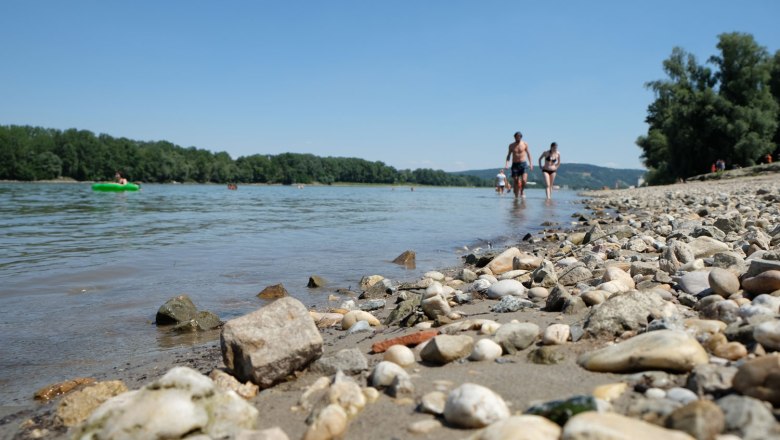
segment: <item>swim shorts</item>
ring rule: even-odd
[[[526,161],[521,162],[514,162],[511,167],[511,173],[512,177],[518,177],[524,175],[522,174],[526,174],[529,167],[529,163]]]

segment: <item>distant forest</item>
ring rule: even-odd
[[[194,147],[185,148],[166,141],[139,141],[74,129],[61,130],[28,126],[0,126],[0,180],[14,180],[27,181],[71,178],[80,181],[99,181],[112,180],[118,170],[130,181],[161,183],[172,182],[227,183],[306,184],[315,182],[324,184],[341,183],[410,184],[444,186],[492,186],[492,181],[473,176],[453,174],[433,169],[398,170],[379,161],[373,162],[357,158],[321,157],[309,154],[286,153],[275,155],[259,154],[232,159],[227,152],[214,152]]]
[[[625,188],[639,185],[639,179],[645,177],[646,171],[638,169],[614,169],[587,164],[567,163],[563,162],[560,167],[556,177],[555,184],[573,189],[600,189],[604,187],[615,188]],[[481,179],[488,179],[493,181],[498,171],[497,169],[487,169],[483,170],[474,170],[458,172],[456,174],[475,176]],[[535,167],[528,177],[528,182],[533,182],[537,185],[530,187],[544,188],[544,181],[539,168]]]

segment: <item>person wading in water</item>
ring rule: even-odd
[[[505,167],[509,166],[511,156],[512,161],[511,174],[515,199],[520,196],[525,198],[524,191],[527,181],[528,171],[533,171],[533,165],[531,162],[531,155],[528,144],[522,140],[522,132],[517,132],[514,134],[515,142],[509,144]]]

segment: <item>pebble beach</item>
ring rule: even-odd
[[[552,224],[505,249],[472,249],[460,266],[428,272],[416,280],[394,280],[367,273],[358,289],[334,293],[328,307],[314,310],[280,291],[266,307],[221,324],[219,342],[173,352],[146,362],[116,367],[100,377],[78,378],[40,390],[36,406],[3,411],[0,426],[1,438],[88,439],[157,438],[174,439],[658,439],[780,439],[780,184],[778,170],[757,175],[696,181],[665,186],[591,192],[569,224]],[[176,320],[176,302],[166,311]]]

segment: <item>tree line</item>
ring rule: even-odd
[[[648,183],[661,184],[709,172],[713,163],[722,159],[729,168],[750,166],[767,160],[767,155],[777,158],[780,139],[780,49],[772,57],[765,47],[759,45],[749,33],[725,33],[718,36],[718,54],[710,57],[706,65],[699,64],[695,56],[678,47],[674,48],[669,58],[663,61],[663,70],[669,78],[649,82],[645,85],[655,93],[655,99],[649,106],[646,121],[649,126],[647,134],[639,137],[636,144],[643,150],[642,158],[648,170]]]
[[[489,186],[493,183],[474,176],[456,175],[433,169],[398,170],[379,161],[373,162],[357,158],[321,157],[310,154],[285,153],[276,155],[257,154],[233,159],[225,152],[214,152],[193,147],[185,148],[166,141],[139,141],[74,129],[62,130],[29,126],[8,125],[0,127],[0,180],[16,180],[27,181],[71,178],[80,181],[95,181],[112,180],[118,170],[129,180],[156,183],[178,182],[225,183],[307,184],[316,182],[325,184],[342,183],[404,184],[447,186]]]

